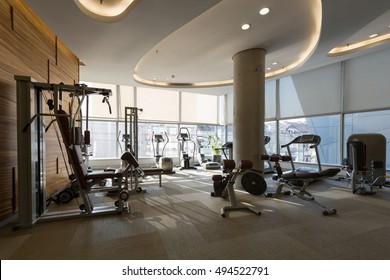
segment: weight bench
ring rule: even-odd
[[[163,186],[162,185],[162,179],[163,169],[159,168],[139,168],[140,174],[142,177],[147,176],[155,176],[157,175],[159,179],[159,187]]]
[[[271,192],[265,194],[266,197],[272,197],[284,195],[289,195],[292,193],[302,200],[308,201],[313,203],[317,205],[323,209],[322,214],[327,215],[336,214],[337,210],[332,208],[328,208],[316,201],[313,195],[309,192],[306,189],[311,182],[328,177],[332,177],[337,175],[341,170],[337,168],[331,168],[323,170],[317,171],[295,171],[284,173],[283,172],[279,162],[282,161],[291,161],[291,156],[282,156],[278,154],[274,154],[272,155],[262,155],[261,158],[263,160],[268,160],[275,163],[275,168],[277,172],[277,177],[275,177],[279,183],[276,191],[271,193]],[[287,187],[289,190],[283,192],[283,187]]]
[[[124,152],[129,156],[125,157],[127,158],[131,156],[131,162],[134,170],[132,170],[131,174],[133,174],[136,176],[146,177],[147,176],[156,176],[156,174],[159,178],[159,187],[163,186],[162,185],[162,179],[163,169],[159,168],[141,168],[138,162],[134,156],[129,152]],[[137,182],[136,180],[136,187],[133,189],[137,192],[143,192],[142,188],[138,187]],[[107,171],[111,171],[115,170],[113,169],[107,168],[109,169],[104,169]]]
[[[219,196],[225,199],[228,197],[229,199],[230,205],[226,206],[221,209],[221,215],[224,219],[226,216],[226,212],[234,210],[248,210],[258,215],[262,215],[261,214],[260,210],[256,208],[252,205],[247,203],[239,202],[237,200],[234,189],[234,186],[239,175],[241,175],[250,170],[253,166],[252,162],[248,160],[241,160],[237,169],[236,170],[236,165],[234,160],[223,160],[223,172],[226,173],[226,176],[220,175],[213,175],[212,180],[214,181],[214,185],[220,183],[224,185],[223,190],[217,191],[213,194],[211,193],[212,196]],[[253,184],[258,185],[260,184],[262,187],[266,186],[264,179],[259,175],[264,181],[259,183],[258,176],[255,180],[252,175],[251,177]]]

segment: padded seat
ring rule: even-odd
[[[331,177],[335,176],[340,172],[340,168],[330,168],[325,170],[317,171],[296,171],[283,173],[282,178],[285,179],[291,180],[298,179],[315,179],[323,177]]]
[[[158,175],[162,173],[163,171],[163,169],[157,168],[142,168],[143,172],[144,170],[145,175]]]
[[[290,161],[292,157],[288,156],[282,156],[278,154],[270,155],[261,155],[261,160],[269,160],[275,163],[275,167],[278,175],[273,177],[272,179],[280,181],[275,192],[265,193],[266,197],[270,197],[283,195],[287,195],[291,194],[291,192],[299,198],[314,203],[323,209],[322,215],[329,215],[337,213],[337,210],[332,208],[328,208],[316,201],[313,195],[309,192],[306,189],[310,182],[321,179],[336,176],[340,172],[340,168],[331,168],[323,170],[317,171],[307,171],[297,170],[284,173],[278,161]],[[290,191],[285,191],[281,190],[285,187],[289,187]]]
[[[103,180],[107,178],[117,178],[122,176],[122,169],[118,169],[114,171],[96,171],[90,172],[88,173],[84,176],[86,180],[94,179],[95,180],[99,180],[99,179]]]
[[[327,168],[329,169],[322,170],[318,172],[319,176],[322,177],[332,177],[337,175],[340,171],[340,169],[338,168]]]
[[[315,179],[320,177],[319,173],[315,171],[293,171],[295,172],[291,172],[283,173],[281,177],[284,179],[290,180],[299,179]]]

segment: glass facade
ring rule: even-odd
[[[318,148],[319,156],[321,163],[330,164],[338,164],[340,161],[340,115],[334,115],[332,116],[324,116],[305,118],[282,120],[279,123],[279,140],[281,145],[287,144],[299,136],[305,134],[314,134],[321,137],[321,142]],[[294,160],[298,162],[305,162],[316,163],[317,161],[314,149],[310,149],[308,145],[293,144],[290,147]],[[285,149],[281,149],[281,153],[287,153],[286,147]]]
[[[362,71],[362,66],[371,67],[370,60],[379,61],[383,54],[379,53],[370,56],[353,59],[295,75],[265,82],[265,115],[264,134],[272,139],[265,147],[268,154],[277,153],[285,154],[287,150],[280,147],[288,143],[298,136],[304,134],[315,134],[321,136],[321,142],[318,148],[321,164],[340,165],[345,157],[346,140],[351,134],[362,133],[380,133],[390,140],[390,126],[387,121],[390,116],[390,96],[388,92],[388,79],[376,80],[375,85],[369,85],[375,92],[370,95],[356,87],[356,84],[364,84],[367,80],[366,70]],[[212,156],[210,137],[217,137],[222,144],[233,141],[233,93],[229,92],[220,96],[200,94],[168,90],[109,85],[94,83],[86,83],[88,86],[110,88],[113,93],[107,104],[98,96],[89,98],[88,123],[92,142],[89,148],[93,158],[117,158],[124,149],[123,134],[125,130],[123,107],[140,107],[144,111],[139,115],[138,156],[142,158],[153,158],[157,152],[170,157],[179,157],[181,146],[178,136],[182,129],[188,130],[191,137],[185,147],[188,153],[201,153],[207,156]],[[316,158],[309,146],[292,147],[294,160],[300,162],[315,163]],[[161,133],[166,139],[158,146],[153,136]],[[387,147],[387,169],[390,169],[390,154]],[[83,104],[83,117],[86,117],[86,102]],[[371,71],[376,74],[373,63]]]

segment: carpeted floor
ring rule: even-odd
[[[148,180],[140,184],[147,192],[132,194],[129,201],[131,212],[127,213],[37,223],[33,228],[13,230],[14,223],[8,224],[0,229],[0,259],[69,259],[113,259],[146,259],[173,260],[232,259],[251,260],[255,259],[278,260],[321,260],[390,259],[390,189],[379,189],[374,196],[360,196],[352,194],[347,182],[328,179],[312,183],[308,188],[321,203],[338,210],[337,215],[323,216],[320,208],[309,202],[303,201],[294,196],[271,198],[256,196],[237,190],[236,193],[238,200],[251,203],[262,211],[260,217],[248,211],[233,211],[228,213],[226,219],[220,216],[221,208],[230,203],[222,198],[209,196],[213,189],[211,178],[217,171],[188,170],[169,175],[163,175],[163,187],[159,189],[156,178]],[[78,198],[65,205],[50,204],[49,211],[77,208],[82,198]],[[113,203],[115,199],[100,193],[91,199],[100,203],[106,202]],[[266,177],[269,191],[275,190],[276,182]]]

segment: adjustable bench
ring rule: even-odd
[[[277,172],[277,176],[275,178],[279,183],[276,191],[272,193],[270,192],[265,194],[266,197],[271,197],[283,195],[290,195],[292,191],[292,193],[302,200],[309,201],[317,205],[323,209],[322,214],[327,215],[336,214],[337,210],[332,208],[328,208],[316,201],[314,197],[311,193],[306,190],[307,187],[312,181],[335,176],[340,172],[340,168],[331,168],[323,170],[317,171],[295,171],[284,173],[283,172],[279,162],[282,161],[291,161],[291,156],[284,156],[277,154],[272,155],[262,155],[261,158],[263,160],[268,160],[275,163],[275,168]],[[285,187],[287,187],[290,189],[286,191],[281,190]]]

